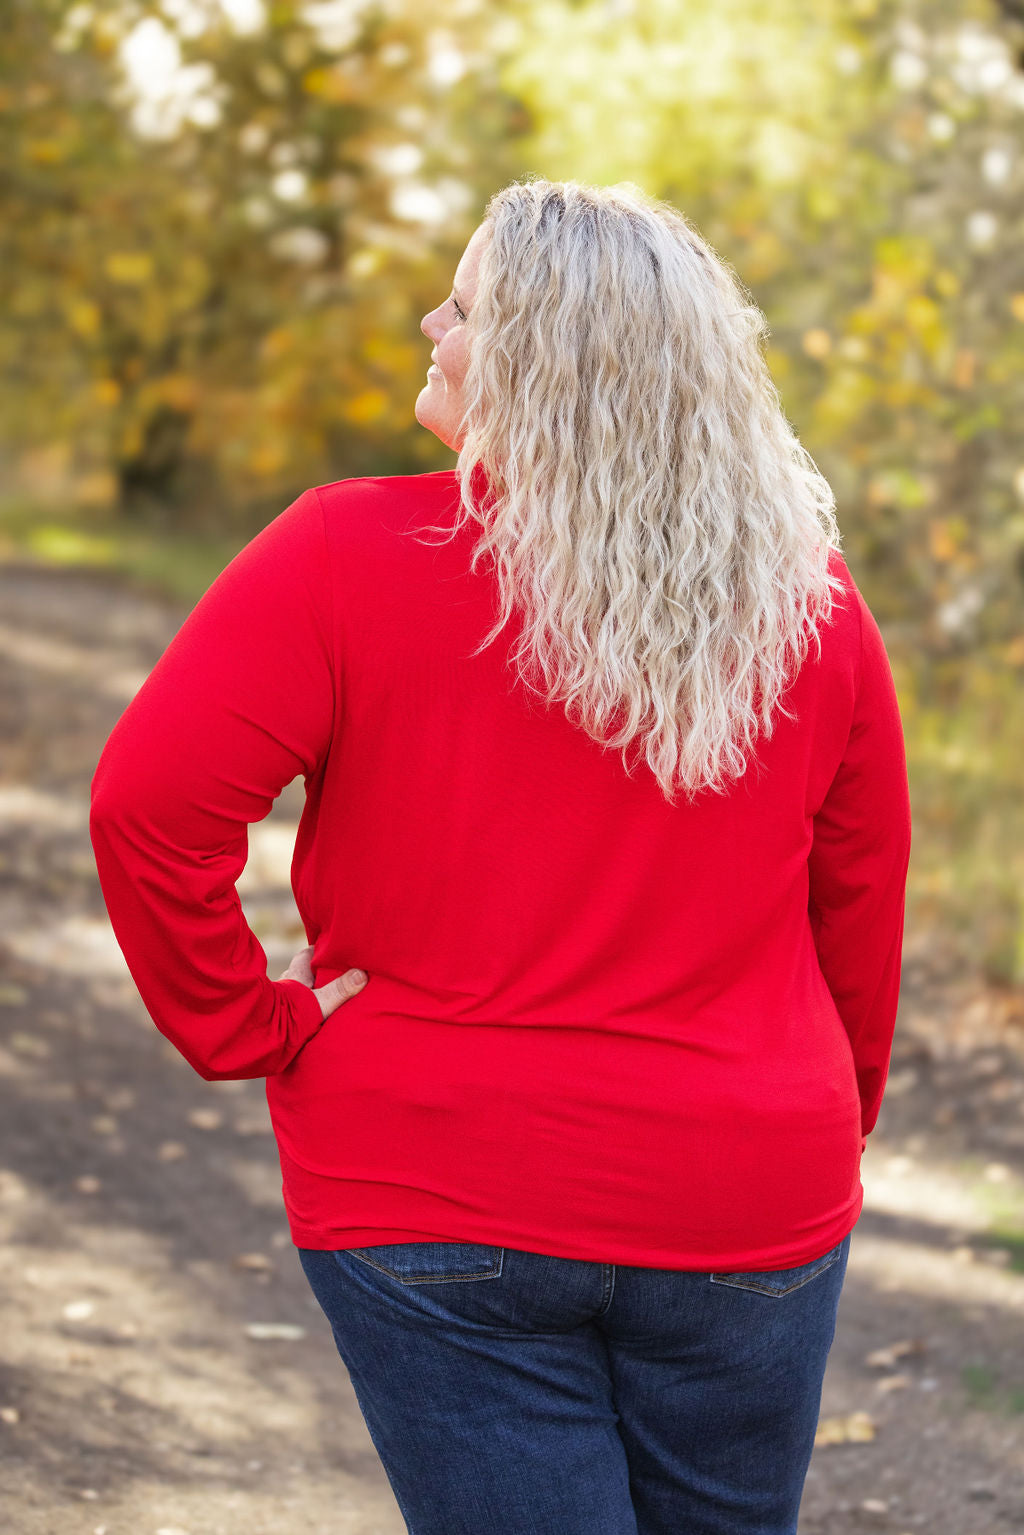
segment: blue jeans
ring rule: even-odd
[[[570,1259],[475,1243],[425,1241],[335,1250],[299,1249],[302,1267],[331,1328],[365,1422],[411,1535],[777,1535],[794,1535],[817,1425],[823,1379],[853,1232],[824,1255],[791,1269],[736,1273],[670,1270]]]

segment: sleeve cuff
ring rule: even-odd
[[[294,1044],[297,1050],[319,1031],[325,1021],[319,1000],[315,995],[313,989],[299,980],[289,978],[273,982],[275,986],[287,989],[290,1009],[296,1024]]]

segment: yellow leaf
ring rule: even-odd
[[[61,161],[64,157],[64,150],[62,145],[58,140],[50,139],[40,139],[29,142],[27,146],[27,157],[35,163],[47,164]]]
[[[792,369],[792,360],[788,352],[770,343],[765,347],[765,360],[774,379],[782,381],[790,376]]]
[[[108,470],[97,470],[77,477],[73,484],[73,495],[75,503],[79,506],[104,507],[111,505],[117,497],[118,486],[116,477]]]
[[[294,336],[287,326],[278,326],[268,332],[261,340],[259,350],[262,357],[268,360],[276,359],[290,350],[294,343]]]
[[[389,402],[388,397],[382,389],[370,388],[344,404],[341,412],[345,418],[357,424],[369,424],[380,419],[386,413]]]
[[[955,541],[951,538],[947,524],[941,519],[935,519],[928,525],[928,533],[930,552],[933,558],[943,563],[955,559],[957,548]]]
[[[306,93],[330,102],[339,103],[353,98],[357,93],[353,88],[354,81],[336,69],[319,67],[308,71],[302,76],[302,87]]]
[[[105,268],[108,276],[117,283],[138,285],[149,280],[153,272],[153,259],[147,252],[113,252],[106,259]]]
[[[20,479],[38,495],[48,497],[63,490],[72,459],[71,442],[58,440],[26,451],[20,456],[18,466]]]
[[[939,309],[933,300],[922,294],[915,294],[909,300],[907,306],[907,315],[908,323],[916,330],[924,330],[934,326],[939,318]]]
[[[973,382],[976,362],[976,355],[969,349],[963,348],[957,351],[952,373],[953,381],[956,387],[964,389],[970,388]]]
[[[819,1421],[814,1443],[823,1446],[852,1442],[868,1442],[876,1438],[876,1424],[868,1413],[863,1411],[856,1411],[848,1415],[828,1418]]]
[[[117,380],[109,377],[96,379],[93,385],[93,395],[97,402],[103,405],[114,405],[120,400],[122,393],[121,387]]]
[[[195,408],[199,394],[199,388],[197,380],[181,372],[166,375],[158,381],[156,392],[160,399],[173,408],[185,412]]]
[[[280,470],[286,461],[287,456],[282,444],[272,439],[265,439],[248,455],[247,468],[256,475],[271,476]]]
[[[100,326],[101,314],[98,306],[90,300],[80,300],[72,305],[68,314],[69,323],[74,331],[85,339],[92,339],[98,333]]]
[[[865,1363],[872,1367],[883,1368],[892,1368],[900,1358],[925,1352],[925,1342],[922,1338],[901,1339],[890,1345],[872,1351],[865,1357]],[[945,526],[938,522],[932,522],[932,529]]]
[[[904,282],[894,273],[877,267],[872,274],[872,302],[882,307],[893,307],[903,299],[905,288]]]
[[[809,356],[815,359],[824,359],[832,349],[832,341],[829,332],[823,328],[811,328],[803,334],[802,345],[804,352]]]

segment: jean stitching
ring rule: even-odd
[[[754,1280],[749,1280],[742,1277],[716,1273],[711,1274],[711,1283],[715,1283],[775,1297],[783,1297],[803,1287],[838,1261],[840,1255],[837,1251],[811,1273],[783,1290],[761,1284]]]
[[[360,1249],[343,1249],[361,1262],[401,1284],[414,1284],[463,1282],[500,1277],[503,1269],[504,1248],[500,1248],[495,1262],[488,1268],[472,1274],[462,1273],[411,1275],[400,1275],[385,1265],[366,1256]]]
[[[597,1312],[598,1317],[606,1314],[611,1304],[615,1283],[615,1264],[603,1263],[602,1268],[602,1276],[603,1284],[602,1299]]]

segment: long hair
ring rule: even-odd
[[[472,517],[482,525],[471,567],[491,555],[498,581],[500,616],[473,655],[492,643],[517,608],[523,620],[512,657],[523,683],[550,704],[564,703],[567,718],[607,749],[642,753],[670,804],[681,787],[690,801],[705,787],[718,794],[743,773],[761,730],[770,739],[783,694],[803,663],[819,617],[827,624],[843,581],[829,571],[830,551],[842,549],[832,490],[790,428],[759,344],[770,328],[747,289],[678,211],[629,182],[607,187],[527,177],[490,197],[470,328],[461,443],[455,472],[461,493],[451,537]]]

